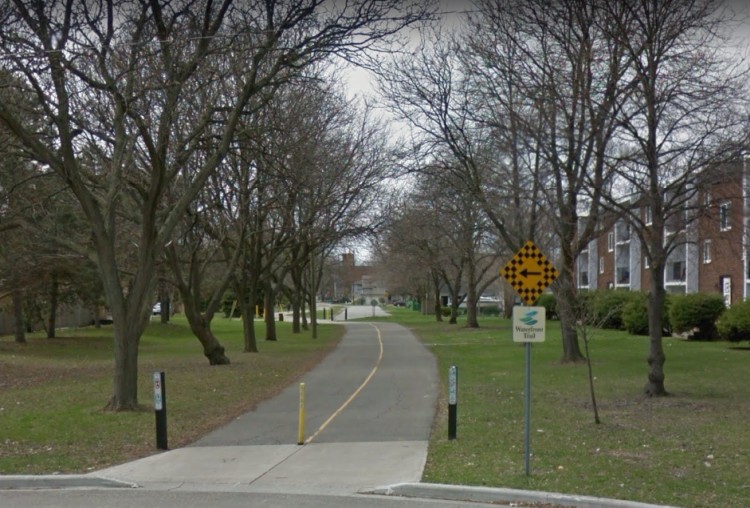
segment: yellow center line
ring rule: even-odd
[[[373,324],[369,323],[377,332],[379,347],[379,355],[375,365],[364,381],[351,395],[324,423],[320,426],[314,434],[304,441],[304,445],[310,443],[353,401],[370,381],[378,369],[383,357],[383,344],[381,332],[379,328]]]

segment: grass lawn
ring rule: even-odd
[[[343,335],[345,328],[335,325],[319,326],[319,339],[311,341],[309,331],[293,336],[290,322],[277,323],[279,341],[263,341],[265,330],[263,322],[256,322],[260,354],[243,353],[241,320],[216,319],[213,328],[232,362],[229,366],[211,367],[203,356],[199,342],[191,334],[184,320],[177,317],[165,326],[155,318],[141,340],[139,360],[139,400],[146,408],[143,412],[113,413],[102,410],[112,393],[113,361],[111,327],[61,330],[54,340],[31,334],[28,344],[14,344],[12,336],[0,338],[0,474],[23,474],[87,472],[155,453],[155,429],[152,394],[152,375],[155,370],[165,371],[168,414],[168,438],[170,449],[184,446],[246,411],[283,388],[321,360]]]
[[[591,350],[601,424],[594,423],[585,365],[560,365],[561,348],[558,323],[548,322],[547,341],[532,346],[531,476],[524,475],[524,348],[512,342],[509,322],[495,317],[480,319],[480,330],[435,321],[410,310],[389,307],[392,319],[412,329],[437,356],[443,389],[423,480],[429,482],[507,487],[599,496],[687,507],[746,507],[750,505],[750,348],[722,342],[707,343],[665,338],[667,389],[672,396],[654,399],[645,397],[647,339],[616,331],[591,330]],[[102,410],[111,392],[112,366],[111,328],[64,330],[57,339],[32,337],[27,345],[16,345],[9,336],[0,339],[0,475],[91,471],[156,452],[153,411],[113,414]],[[170,448],[183,446],[242,413],[283,388],[322,358],[343,335],[344,327],[320,325],[318,341],[311,340],[308,333],[292,336],[289,322],[278,323],[279,342],[259,341],[260,354],[242,354],[241,321],[217,319],[214,329],[233,362],[230,366],[210,367],[183,320],[164,326],[155,320],[140,343],[140,403],[151,407],[152,371],[166,371]],[[450,365],[458,366],[458,440],[447,440],[447,376]],[[264,336],[263,322],[256,323],[259,338]]]
[[[546,342],[532,345],[531,475],[524,473],[524,347],[512,342],[510,322],[496,317],[480,319],[480,330],[435,322],[434,318],[410,311],[388,307],[394,319],[411,328],[438,357],[443,392],[423,480],[429,482],[504,487],[590,495],[688,507],[750,507],[750,348],[723,342],[693,342],[664,338],[666,385],[671,397],[647,398],[642,392],[647,373],[648,339],[616,331],[590,330],[590,345],[601,424],[595,425],[585,365],[561,365],[562,349],[558,322],[548,321]],[[458,440],[447,440],[447,378],[450,365],[458,367]]]

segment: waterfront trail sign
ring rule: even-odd
[[[549,260],[545,257],[534,243],[529,240],[524,245],[508,262],[500,273],[514,288],[526,305],[533,305],[544,291],[558,277],[558,272]]]
[[[546,333],[546,311],[545,307],[525,306],[514,306],[512,316],[513,342],[544,342]]]

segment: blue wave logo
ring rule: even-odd
[[[521,322],[528,326],[532,326],[538,323],[537,319],[535,319],[535,316],[539,313],[535,310],[531,310],[524,314],[520,319]]]

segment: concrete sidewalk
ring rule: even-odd
[[[365,491],[375,491],[385,486],[403,482],[418,482],[421,477],[427,450],[426,442],[371,442],[367,443],[327,443],[323,444],[207,447],[190,447],[171,451],[100,471],[93,475],[107,481],[134,485],[151,490],[171,490],[241,492],[287,493],[335,495],[350,495]]]

